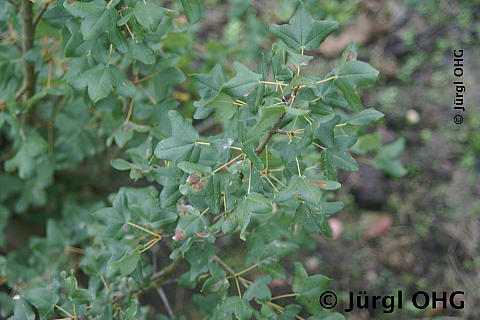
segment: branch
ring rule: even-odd
[[[21,11],[23,34],[23,53],[24,55],[30,50],[34,47],[34,37],[35,31],[33,21],[33,3],[29,0],[22,0],[21,5]],[[24,83],[26,90],[27,99],[33,96],[35,92],[35,81],[36,83],[34,64],[32,61],[24,61]]]
[[[38,14],[33,23],[33,28],[35,29],[41,18],[47,9],[49,7],[50,3],[46,3],[43,7],[41,11]]]
[[[179,279],[177,278],[173,279],[169,279],[162,281],[161,285],[163,286],[171,284],[178,283]]]
[[[255,150],[255,152],[257,155],[261,153],[265,148],[267,144],[271,138],[277,131],[282,121],[285,116],[286,112],[283,112],[275,124],[271,127],[269,129],[266,134],[260,142],[258,146]]]
[[[231,274],[235,274],[235,271],[231,268],[222,260],[216,255],[214,255],[213,258],[213,260],[219,264]]]
[[[195,125],[195,128],[200,134],[205,132],[209,130],[211,128],[216,125],[216,122],[215,117],[212,116]]]
[[[236,274],[234,270],[231,268],[222,260],[216,255],[214,255],[213,258],[213,260],[219,264],[232,275],[234,275]],[[241,281],[242,285],[246,288],[248,288],[248,285],[243,282],[245,281]]]
[[[24,84],[20,89],[15,95],[15,101],[18,101],[21,97],[26,91],[26,87]]]
[[[113,299],[110,303],[113,305],[122,301],[123,298],[127,296],[131,296],[135,294],[142,294],[149,290],[153,288],[161,288],[162,283],[166,279],[176,271],[180,266],[183,262],[183,259],[181,255],[179,255],[168,265],[164,267],[161,271],[151,276],[150,280],[153,282],[150,286],[129,292],[121,295]]]
[[[168,265],[164,267],[161,271],[151,276],[150,280],[156,283],[161,285],[162,281],[166,280],[172,274],[178,269],[183,262],[183,259],[181,255],[179,255]],[[153,288],[154,287],[156,285],[152,284]]]
[[[163,289],[161,287],[157,289],[157,292],[162,300],[162,301],[164,304],[168,314],[171,319],[174,319],[175,317],[172,310],[166,295]]]
[[[16,8],[18,9],[19,8],[19,4],[17,3],[13,0],[7,0],[8,2]]]

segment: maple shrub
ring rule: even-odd
[[[193,51],[187,23],[177,22],[176,10],[163,8],[153,0],[34,1],[12,0],[0,2],[0,111],[0,227],[5,228],[9,221],[20,215],[45,229],[29,237],[27,246],[7,249],[0,257],[0,318],[19,319],[187,319],[343,319],[343,315],[321,308],[319,298],[331,281],[326,275],[309,275],[302,264],[289,257],[303,249],[314,250],[317,235],[332,237],[328,218],[343,209],[343,203],[335,200],[335,191],[341,189],[336,170],[356,171],[359,157],[391,176],[402,176],[406,171],[396,158],[404,148],[403,139],[383,146],[377,133],[367,134],[367,127],[384,116],[381,112],[363,106],[356,87],[371,85],[380,73],[367,63],[357,60],[357,47],[350,43],[334,69],[321,75],[309,74],[313,51],[340,25],[335,21],[316,21],[302,2],[288,24],[268,27],[275,40],[270,51],[259,57],[255,71],[240,62],[233,62],[233,76],[229,79],[219,63],[208,74],[194,73],[186,77],[182,71]],[[190,79],[200,98],[193,103],[195,126],[180,103],[175,87]],[[173,288],[186,287],[192,300],[184,310],[172,310]],[[203,14],[199,1],[180,1],[189,23],[195,24]],[[127,181],[111,177],[129,174],[132,183],[115,191],[106,201],[110,183],[125,185]],[[213,118],[218,129],[215,135],[202,135],[199,126]],[[282,279],[291,289],[272,295],[272,282]],[[8,241],[2,236],[0,245],[6,249]],[[153,291],[155,299],[141,299]]]

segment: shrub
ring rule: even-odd
[[[193,119],[183,117],[189,113],[178,105],[186,97],[176,90],[186,79],[180,68],[188,70],[192,53],[191,32],[177,24],[174,11],[160,7],[155,1],[115,0],[36,2],[11,0],[1,4],[0,28],[2,32],[0,114],[1,158],[5,165],[0,173],[1,227],[22,214],[29,221],[38,221],[37,229],[45,228],[46,235],[30,236],[28,247],[10,249],[0,260],[1,278],[9,292],[0,292],[1,317],[16,319],[50,318],[101,319],[144,319],[156,313],[140,297],[152,288],[159,293],[168,317],[174,317],[168,303],[170,286],[190,287],[197,310],[185,311],[187,317],[203,316],[212,319],[304,319],[340,319],[344,317],[321,308],[318,299],[331,280],[323,275],[308,275],[301,263],[296,261],[291,269],[287,259],[303,247],[314,249],[313,234],[332,236],[327,218],[344,208],[332,192],[340,188],[336,170],[358,171],[357,158],[374,151],[373,166],[393,175],[404,174],[402,164],[394,158],[404,149],[402,139],[384,148],[375,134],[365,134],[367,126],[384,116],[379,111],[363,108],[356,88],[374,83],[379,71],[357,59],[357,47],[350,43],[334,69],[321,76],[307,74],[313,51],[339,26],[335,21],[315,21],[302,3],[288,25],[271,25],[269,29],[278,40],[259,60],[255,71],[239,62],[233,63],[234,76],[228,79],[219,63],[208,74],[194,73],[189,76],[198,92]],[[125,181],[110,172],[110,165],[118,171],[127,171],[135,184],[115,190],[106,206],[99,199]],[[181,1],[189,22],[196,23],[202,14],[198,1]],[[273,297],[269,286],[274,279],[290,282],[291,294]],[[204,134],[204,124],[214,117],[222,132]],[[158,313],[157,319],[168,318]]]

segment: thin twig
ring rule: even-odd
[[[130,101],[127,115],[125,120],[125,124],[127,124],[129,122],[132,112],[134,102],[134,98],[130,98]]]
[[[51,3],[49,2],[50,3],[46,3],[38,14],[33,23],[33,28],[35,29],[41,18]]]
[[[273,297],[270,299],[271,301],[284,298],[291,297],[295,297],[299,295],[298,293],[288,293],[290,294],[286,294]]]
[[[217,124],[214,117],[213,116],[206,119],[199,123],[200,124],[195,125],[195,129],[200,133],[202,133],[208,130]]]
[[[18,101],[21,97],[26,91],[27,88],[26,85],[23,85],[20,89],[15,95],[15,101]]]
[[[6,0],[16,8],[19,8],[19,4],[17,3],[13,0]]]
[[[214,255],[212,259],[219,264],[232,275],[235,275],[235,271],[231,268],[220,258],[216,255]],[[239,276],[239,280],[240,278],[242,285],[245,287],[243,288],[248,288],[248,286],[243,278]]]
[[[157,292],[162,300],[163,304],[164,304],[168,314],[171,319],[172,319],[175,317],[173,313],[172,309],[170,305],[167,297],[162,287],[158,288],[157,287]]]
[[[252,270],[257,267],[258,267],[258,263],[254,263],[256,264],[252,265],[249,267],[243,270],[233,274],[234,275],[227,276],[226,279],[228,279],[234,277],[239,276]]]
[[[275,124],[269,129],[264,137],[260,142],[258,146],[255,150],[255,152],[257,155],[261,153],[265,148],[267,144],[271,138],[277,131],[282,121],[285,116],[286,112],[283,112]]]
[[[46,88],[48,88],[46,89],[50,88],[51,83],[52,71],[52,61],[51,60],[49,64],[49,68],[47,82]]]
[[[150,100],[154,105],[157,104],[157,103],[150,93],[140,84],[138,84],[138,86]]]
[[[178,278],[176,279],[170,279],[166,280],[161,283],[162,286],[172,284],[178,283],[179,279]]]
[[[183,262],[183,259],[181,255],[178,255],[170,264],[165,267],[159,272],[151,276],[150,280],[155,282],[160,283],[168,278],[171,274],[178,269]]]
[[[128,296],[132,296],[138,294],[142,294],[149,290],[153,288],[161,287],[164,281],[171,275],[180,267],[183,262],[183,256],[179,255],[159,272],[151,276],[150,280],[152,281],[152,284],[148,287],[136,290],[134,290],[116,297],[110,303],[113,305],[122,301],[124,297]]]
[[[137,80],[133,80],[133,83],[136,84],[143,82],[149,79],[154,77],[155,76],[161,72],[155,72],[151,74],[147,76],[146,76],[143,78]]]
[[[153,280],[154,280],[164,275],[164,271],[162,270],[158,272],[157,272],[152,275],[150,279]]]
[[[219,264],[226,270],[230,273],[233,274],[235,274],[235,271],[231,268],[222,260],[216,255],[215,254],[212,258],[213,260]]]

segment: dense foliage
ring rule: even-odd
[[[28,247],[12,251],[0,259],[0,277],[10,292],[0,292],[0,316],[12,319],[56,318],[145,319],[150,315],[162,320],[168,316],[153,313],[147,303],[138,302],[144,292],[156,288],[171,318],[165,286],[178,285],[192,289],[197,311],[185,311],[187,317],[202,315],[211,319],[304,319],[343,319],[341,315],[320,308],[319,295],[327,289],[330,279],[321,275],[308,275],[300,262],[284,269],[281,258],[312,246],[312,234],[331,236],[328,217],[344,208],[332,192],[339,189],[336,169],[358,171],[357,158],[373,152],[373,166],[395,177],[406,171],[396,158],[403,149],[403,139],[382,147],[377,134],[367,134],[367,126],[384,116],[378,110],[364,109],[356,88],[374,83],[379,71],[357,59],[356,44],[349,44],[335,69],[322,75],[308,75],[309,56],[339,24],[333,20],[316,21],[302,3],[287,25],[272,24],[269,30],[278,40],[259,58],[255,71],[240,62],[233,63],[234,76],[228,79],[219,63],[208,74],[194,73],[189,76],[200,96],[194,104],[196,127],[183,114],[179,106],[184,97],[173,89],[187,79],[179,67],[192,50],[187,26],[178,21],[177,13],[150,0],[114,0],[34,2],[14,0],[0,4],[0,31],[2,35],[0,55],[0,158],[4,163],[0,172],[0,225],[5,228],[11,215],[45,215],[46,235],[30,238]],[[108,187],[111,176],[105,173],[110,165],[118,171],[127,171],[137,187],[123,187],[110,197],[110,204],[83,201],[83,183]],[[286,304],[272,294],[269,285],[275,280],[289,280],[296,303]],[[203,13],[198,1],[181,1],[189,23],[196,23]],[[214,117],[222,132],[202,137],[203,124]],[[238,244],[246,249],[235,266],[225,263]],[[157,246],[171,250],[161,258]],[[89,163],[103,164],[92,172]],[[258,277],[249,279],[249,273],[255,271]]]

